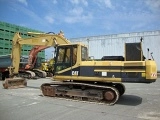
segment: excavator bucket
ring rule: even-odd
[[[18,77],[14,78],[6,78],[4,82],[3,81],[3,85],[4,89],[12,89],[26,87],[27,86],[27,82],[26,79]]]

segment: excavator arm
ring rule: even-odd
[[[40,45],[35,45],[31,50],[29,53],[29,56],[27,65],[25,67],[26,70],[32,69],[34,66],[36,62],[37,56],[37,55],[40,51],[48,48],[52,46],[50,46],[42,45],[44,46]],[[36,33],[28,32],[28,34],[41,37],[42,35],[42,38],[44,34],[40,33]],[[58,35],[64,38],[64,35],[62,31],[61,30],[59,34],[58,32]],[[48,32],[50,33],[46,33],[48,34],[53,33],[51,34],[56,34],[52,32]],[[66,43],[69,44],[69,41],[65,41],[65,45]],[[53,41],[57,44],[56,42],[57,42],[57,41]],[[58,43],[59,44],[62,44],[60,43],[59,42],[58,40]]]
[[[44,49],[48,47],[55,46],[61,44],[70,44],[70,41],[69,41],[65,38],[57,34],[41,34],[35,37],[29,38],[25,38],[25,39],[20,37],[19,33],[16,33],[13,39],[12,52],[12,63],[13,73],[11,70],[11,75],[16,74],[18,74],[20,60],[21,52],[22,45],[31,45],[44,46]]]
[[[27,64],[25,67],[25,69],[32,69],[34,66],[36,62],[37,56],[37,55],[40,51],[45,49],[51,46],[39,46],[37,45],[33,47],[29,53],[28,63]]]
[[[22,78],[15,78],[13,77],[19,73],[19,69],[20,59],[21,55],[22,45],[27,45],[40,46],[44,46],[41,49],[41,50],[47,48],[47,47],[56,46],[60,44],[70,44],[70,40],[69,42],[63,35],[59,34],[52,34],[40,33],[36,33],[35,34],[34,37],[28,38],[21,38],[20,34],[18,32],[14,35],[12,43],[12,51],[11,56],[12,62],[12,66],[9,67],[10,78],[6,79],[3,84],[4,88],[15,88],[16,85],[16,87],[23,86],[21,87],[26,86],[26,81]],[[39,51],[40,49],[36,51],[31,51],[31,53],[29,54],[36,55]],[[30,34],[34,34],[34,33],[30,33]],[[13,86],[14,84],[14,87]]]

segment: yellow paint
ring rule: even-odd
[[[99,77],[91,77],[77,76],[62,76],[58,75],[57,77],[56,75],[52,78],[55,80],[63,81],[66,80],[70,80],[85,81],[93,81],[97,82],[95,81],[104,82],[121,82],[121,78],[113,78]]]

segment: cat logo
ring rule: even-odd
[[[77,76],[78,76],[79,71],[72,71],[72,75]]]

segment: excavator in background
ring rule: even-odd
[[[29,53],[28,63],[25,65],[25,70],[36,73],[31,75],[33,76],[31,76],[32,78],[35,77],[36,74],[38,77],[44,78],[48,75],[47,74],[45,71],[38,69],[36,69],[34,68],[37,60],[37,54],[41,51],[49,47],[51,46],[49,46],[35,45],[31,50]]]
[[[21,45],[24,44],[34,45],[38,45],[55,46],[55,54],[54,73],[53,80],[57,82],[45,83],[41,84],[41,89],[44,96],[57,97],[62,97],[88,101],[104,102],[107,104],[112,105],[116,103],[121,95],[125,94],[125,87],[122,83],[128,82],[129,83],[151,83],[156,81],[157,77],[157,67],[155,61],[149,59],[144,61],[143,57],[142,42],[134,43],[125,43],[125,52],[124,59],[114,56],[105,56],[105,59],[97,61],[93,60],[89,60],[88,54],[88,50],[87,46],[81,43],[73,43],[73,44],[69,41],[63,36],[56,34],[40,34],[35,37],[24,39],[20,37],[19,33],[16,33],[13,39],[12,59],[13,63],[10,69],[10,75],[14,75],[18,73],[20,58]],[[17,86],[26,85],[25,79],[10,78],[5,80],[3,84],[4,88],[9,88],[13,86]]]
[[[35,73],[36,72],[34,72],[30,70],[26,70],[25,67],[27,63],[28,65],[28,56],[23,56],[23,54],[20,58],[19,69],[19,74],[18,72],[17,76],[27,78],[27,79],[31,79],[31,78],[33,79],[38,78]],[[1,55],[0,58],[0,74],[2,75],[1,78],[2,80],[6,80],[4,79],[9,77],[9,71],[8,66],[11,66],[12,62],[11,58],[11,54],[7,54],[9,55]],[[41,67],[41,64],[43,59],[41,57],[37,57],[34,67],[34,69]]]
[[[40,71],[41,70],[42,70],[46,72],[47,76],[48,77],[52,77],[54,74],[54,58],[49,59],[51,60],[46,60],[46,61],[41,63]]]

